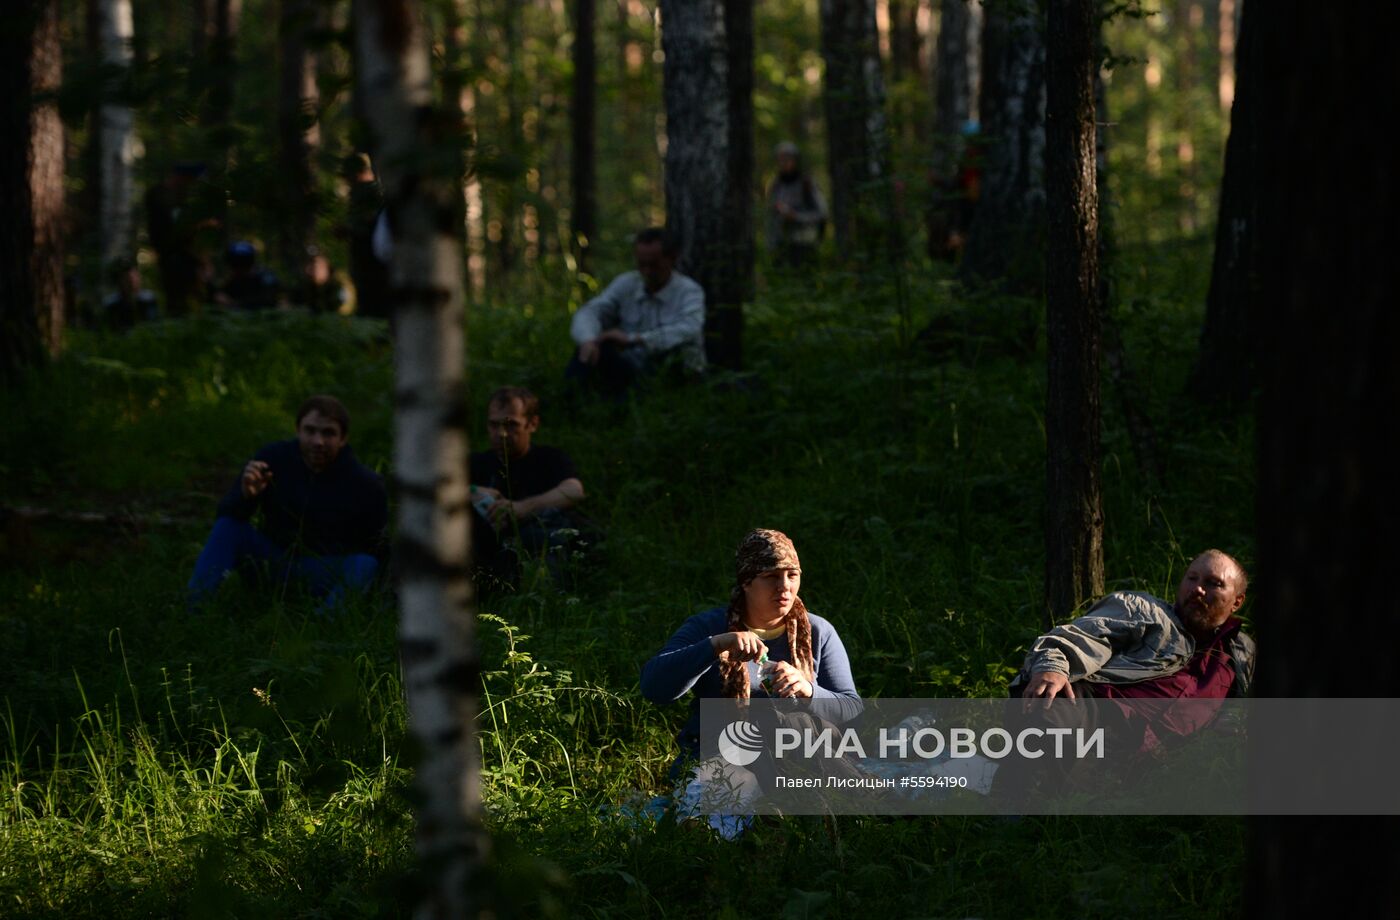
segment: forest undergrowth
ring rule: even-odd
[[[791,818],[759,826],[733,844],[697,827],[632,817],[628,806],[663,791],[684,706],[654,707],[638,695],[638,669],[686,616],[727,598],[736,541],[756,525],[785,530],[803,556],[803,600],[840,629],[863,696],[1000,696],[1039,626],[1044,478],[1044,342],[1028,356],[998,318],[1037,310],[1004,298],[967,299],[937,270],[912,271],[903,311],[890,278],[833,272],[764,287],[746,315],[750,376],[681,389],[658,387],[623,407],[565,398],[566,291],[500,297],[470,309],[468,328],[472,443],[484,446],[485,396],[499,384],[528,384],[545,399],[540,442],[569,450],[589,491],[585,509],[607,532],[595,566],[566,593],[533,568],[517,594],[480,605],[479,638],[486,667],[481,728],[484,792],[494,848],[490,896],[500,916],[1097,916],[1218,916],[1238,910],[1245,825],[1234,818]],[[9,517],[0,587],[0,916],[395,916],[413,879],[410,773],[391,593],[381,592],[330,620],[285,586],[229,585],[212,611],[190,617],[182,593],[220,494],[259,444],[291,435],[293,409],[310,392],[336,392],[354,413],[350,439],[362,461],[386,473],[390,455],[391,349],[382,324],[295,312],[158,322],[123,336],[76,334],[66,355],[0,406],[0,504],[49,513],[26,524]],[[1182,396],[1200,326],[1207,241],[1119,253],[1117,321],[1134,376],[1128,392],[1105,375],[1106,555],[1110,586],[1168,593],[1188,558],[1210,545],[1253,558],[1253,429]],[[1155,479],[1126,432],[1122,396],[1152,420],[1163,477]],[[911,343],[911,333],[937,321],[938,350]]]

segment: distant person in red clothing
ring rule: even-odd
[[[1249,577],[1234,557],[1212,548],[1194,559],[1181,580],[1174,604],[1139,592],[1118,592],[1101,599],[1083,616],[1049,631],[1034,642],[1012,691],[1025,698],[1043,698],[1090,696],[1109,698],[1219,698],[1246,695],[1254,671],[1255,645],[1235,615],[1245,601]]]

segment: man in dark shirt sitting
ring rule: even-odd
[[[493,392],[488,402],[488,430],[492,448],[470,455],[470,477],[474,507],[473,542],[478,566],[486,570],[482,574],[509,583],[514,581],[516,562],[506,544],[517,540],[521,549],[531,554],[547,553],[551,562],[566,551],[572,535],[576,534],[584,520],[570,509],[584,498],[584,487],[569,456],[558,448],[532,444],[532,437],[540,426],[539,399],[524,387],[504,387]]]
[[[278,579],[300,581],[324,601],[325,610],[337,606],[346,588],[365,591],[377,572],[384,543],[387,520],[386,492],[379,476],[357,462],[348,444],[349,416],[343,404],[331,396],[312,396],[303,403],[296,415],[296,438],[262,446],[219,504],[214,527],[199,558],[188,587],[191,608],[209,599],[227,574],[250,562],[267,562]],[[262,523],[255,529],[250,519],[261,509]]]

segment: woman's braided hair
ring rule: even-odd
[[[775,530],[757,529],[745,536],[736,553],[736,582],[732,590],[727,612],[726,631],[741,631],[749,629],[745,622],[746,606],[745,587],[756,577],[765,572],[782,568],[800,569],[800,563],[794,546],[787,536]],[[810,682],[815,680],[810,617],[799,596],[785,618],[786,633],[794,664]],[[728,698],[749,699],[751,691],[748,663],[730,659],[721,663],[722,693]]]

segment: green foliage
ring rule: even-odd
[[[719,843],[702,829],[637,818],[635,804],[664,789],[683,707],[655,707],[637,696],[637,668],[687,615],[727,597],[735,542],[751,526],[777,526],[793,536],[804,559],[804,599],[839,627],[865,695],[1000,695],[1039,619],[1044,372],[1038,352],[1000,347],[996,323],[966,322],[966,311],[1025,311],[1025,306],[961,301],[953,285],[921,270],[908,291],[915,329],[939,319],[953,346],[943,357],[902,347],[894,279],[833,273],[768,284],[747,317],[755,386],[658,389],[625,406],[567,401],[559,371],[568,349],[562,291],[538,280],[538,292],[474,307],[469,318],[473,443],[484,443],[484,398],[498,384],[528,383],[545,399],[540,442],[566,447],[585,474],[589,512],[608,532],[599,568],[568,595],[532,569],[519,593],[485,606],[477,631],[486,666],[480,727],[485,801],[497,844],[489,895],[503,915],[834,915],[854,908],[945,915],[1231,912],[1244,848],[1238,820],[796,820],[763,825],[737,845]],[[5,502],[184,512],[136,532],[36,522],[27,563],[0,568],[6,671],[0,683],[0,898],[16,915],[371,915],[396,912],[412,879],[411,813],[391,597],[372,597],[334,621],[314,616],[314,602],[294,594],[232,584],[209,615],[185,614],[182,587],[205,534],[212,501],[256,445],[290,432],[291,414],[306,393],[327,389],[345,398],[354,416],[351,439],[364,461],[388,469],[391,367],[383,325],[293,312],[161,322],[122,336],[86,336],[0,408]],[[1167,591],[1188,554],[1210,543],[1250,556],[1251,431],[1205,417],[1175,396],[1192,357],[1203,283],[1198,252],[1160,247],[1133,251],[1119,268],[1123,326],[1147,413],[1159,424],[1168,482],[1156,488],[1139,470],[1109,389],[1105,395],[1107,557],[1114,586]],[[764,878],[762,905],[725,880]]]

